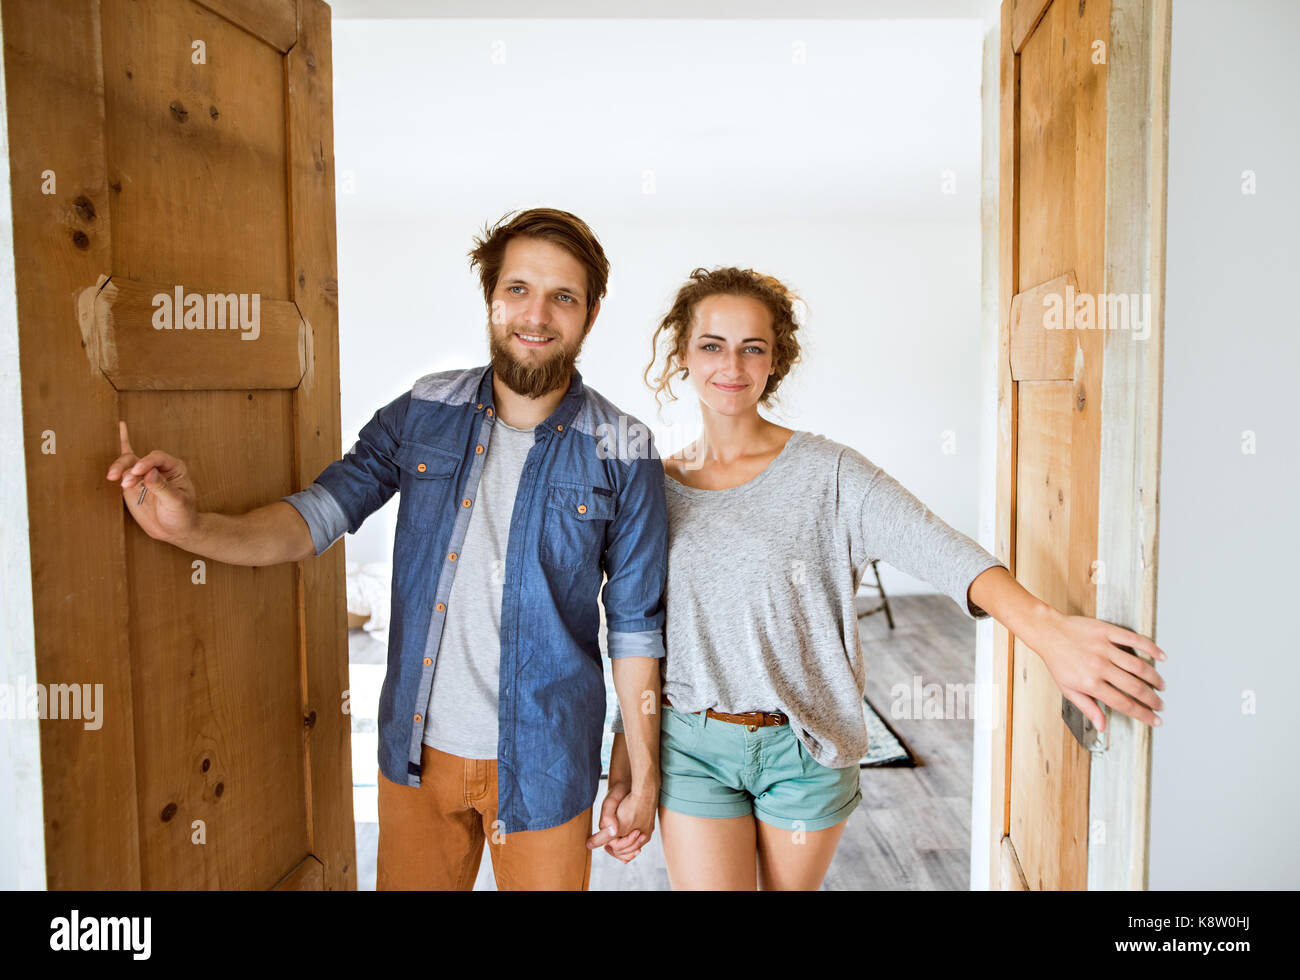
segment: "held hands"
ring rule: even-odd
[[[122,454],[111,465],[106,476],[109,480],[121,479],[123,498],[129,512],[151,538],[166,541],[178,541],[196,528],[198,521],[195,489],[183,461],[157,449],[140,459],[130,447],[126,423],[119,420],[120,449]],[[142,487],[146,489],[144,500],[140,499]]]
[[[1105,729],[1105,717],[1094,698],[1116,710],[1148,725],[1158,726],[1162,723],[1155,711],[1164,709],[1164,702],[1155,691],[1165,689],[1165,682],[1153,666],[1120,645],[1128,646],[1161,661],[1168,657],[1151,639],[1119,626],[1085,616],[1067,615],[1053,609],[1046,625],[1031,638],[1022,637],[1040,657],[1065,697],[1079,708],[1100,732]]]
[[[657,787],[651,793],[633,792],[626,783],[611,783],[601,809],[598,832],[589,837],[587,846],[592,849],[604,845],[606,851],[626,865],[652,837],[659,793]]]

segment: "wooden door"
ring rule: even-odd
[[[329,7],[316,0],[3,0],[3,24],[38,683],[101,686],[99,727],[61,718],[40,722],[47,877],[49,888],[355,888],[344,587],[342,547],[297,565],[251,568],[208,562],[147,537],[125,511],[119,487],[104,476],[118,450],[117,419],[126,419],[136,453],[163,448],[190,464],[202,509],[240,513],[302,488],[342,452],[340,443]]]
[[[999,214],[1000,342],[997,553],[1027,590],[1064,612],[1106,619],[1150,636],[1154,625],[1156,486],[1158,482],[1160,325],[1162,289],[1164,78],[1169,11],[1163,0],[1003,0],[1002,17]],[[993,887],[1051,889],[1145,886],[1150,728],[1108,709],[1106,731],[1099,734],[1060,692],[1038,656],[1000,626],[994,626],[994,682],[1002,712],[993,736],[991,875]]]

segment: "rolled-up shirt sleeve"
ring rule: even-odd
[[[342,458],[328,465],[309,487],[280,499],[295,507],[308,525],[317,557],[328,549],[346,532],[355,533],[370,514],[385,504],[398,489],[400,471],[395,462],[395,455],[410,396],[408,391],[379,410],[361,430],[357,441]]]
[[[615,515],[607,531],[605,554],[606,581],[602,593],[607,629],[608,656],[612,659],[627,657],[664,658],[665,589],[667,556],[667,518],[663,465],[652,443],[648,457],[633,460],[629,467],[626,481],[618,496]],[[612,731],[623,732],[621,711],[616,699]]]
[[[968,618],[975,620],[988,618],[988,613],[968,600],[968,589],[975,578],[988,568],[1006,565],[965,534],[948,525],[900,483],[856,451],[849,449],[840,457],[840,492],[851,516],[853,500],[858,501],[856,519],[850,521],[851,552],[855,569],[863,569],[871,559],[879,559],[929,584],[953,599]]]

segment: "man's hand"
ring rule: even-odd
[[[658,799],[657,786],[653,794],[633,792],[627,783],[611,783],[601,809],[598,832],[589,837],[587,846],[592,849],[603,845],[608,853],[625,864],[637,856],[644,845],[649,842],[653,832]]]
[[[1151,639],[1119,626],[1085,616],[1065,615],[1054,609],[1046,624],[1031,637],[1021,637],[1040,656],[1063,695],[1078,707],[1100,732],[1105,728],[1104,713],[1093,698],[1148,725],[1162,724],[1155,711],[1164,709],[1164,702],[1155,691],[1165,689],[1165,682],[1153,666],[1123,646],[1145,653],[1157,660],[1167,660],[1166,655]]]
[[[195,489],[183,461],[159,450],[152,451],[143,458],[136,457],[130,445],[125,421],[119,421],[120,455],[111,465],[106,476],[110,480],[121,479],[123,498],[129,512],[151,538],[171,542],[179,541],[196,528],[198,523]],[[140,500],[141,486],[147,489],[144,500]]]

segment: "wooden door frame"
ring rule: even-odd
[[[1110,37],[1107,45],[1105,255],[1104,293],[1151,295],[1150,332],[1145,341],[1136,341],[1127,330],[1107,331],[1103,366],[1097,562],[1093,569],[1097,617],[1152,637],[1155,620],[1163,330],[1170,0],[1110,0]],[[1151,728],[1108,708],[1105,744],[1090,756],[1088,889],[1143,889],[1147,888]],[[998,299],[997,480],[995,553],[1015,574],[1013,524],[1015,501],[1015,386],[1012,380],[1010,332],[1014,294],[1018,217],[1012,197],[999,193],[996,222]],[[1024,881],[1010,838],[1010,764],[1012,635],[999,624],[993,624],[992,679],[998,709],[992,722],[990,819],[985,847],[990,887],[1024,888]],[[1019,59],[999,59],[998,189],[1013,186],[1018,159],[1015,97],[1019,89]],[[1012,0],[1004,0],[1001,10],[1001,51],[1019,51],[1052,0],[1023,4],[1016,13]]]

